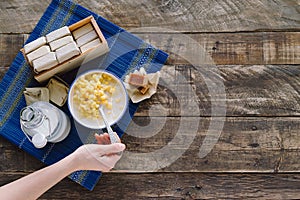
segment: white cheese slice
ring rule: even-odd
[[[82,36],[93,30],[93,27],[91,23],[89,23],[79,28],[72,32],[73,35],[75,39],[77,39]]]
[[[50,47],[47,45],[46,45],[39,47],[39,48],[32,52],[26,55],[28,60],[31,65],[32,63],[32,61],[50,52]]]
[[[71,33],[68,27],[66,26],[63,27],[58,29],[47,34],[46,37],[48,43],[52,42],[53,41],[68,35],[71,35]]]
[[[90,49],[101,44],[100,40],[98,38],[80,47],[80,49],[82,53],[88,50],[89,49]]]
[[[49,69],[57,65],[58,63],[58,62],[56,58],[55,52],[51,52],[33,61],[33,65],[34,71],[38,73],[45,70]]]
[[[86,44],[95,39],[98,37],[97,33],[93,30],[84,35],[80,37],[76,40],[78,47],[80,47],[84,45],[85,44]]]
[[[59,48],[75,40],[73,38],[72,36],[66,36],[57,40],[55,40],[49,43],[49,45],[52,51],[54,51]]]
[[[74,56],[79,55],[80,53],[80,51],[75,42],[72,42],[56,50],[56,56],[59,63],[61,63],[73,57]]]
[[[43,36],[29,43],[24,46],[24,50],[25,54],[27,54],[36,49],[46,44],[46,38]]]

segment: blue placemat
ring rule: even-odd
[[[54,30],[66,25],[70,25],[93,14],[110,47],[110,52],[101,58],[101,60],[91,62],[87,66],[103,67],[112,72],[121,78],[130,72],[143,66],[149,72],[154,72],[160,70],[168,56],[166,53],[153,47],[137,37],[131,34],[100,16],[69,0],[53,0],[40,20],[34,29],[26,43],[34,40]],[[66,106],[62,108],[70,117],[72,124],[71,132],[65,140],[59,143],[53,144],[49,143],[42,149],[36,149],[27,139],[20,129],[19,120],[19,114],[21,109],[26,106],[23,91],[25,87],[30,87],[39,85],[33,78],[31,70],[25,61],[23,55],[19,52],[0,84],[0,135],[1,135],[22,149],[29,153],[48,165],[58,161],[72,152],[78,147],[84,143],[93,142],[93,136],[94,130],[87,130],[75,124]],[[79,171],[68,176],[73,180],[90,190],[93,189],[101,175],[101,172],[91,171]],[[130,101],[128,112],[114,128],[121,137],[130,121],[139,104],[134,104]],[[69,73],[63,77],[71,83],[73,73]],[[81,132],[85,132],[86,138],[80,137]]]

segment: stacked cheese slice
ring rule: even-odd
[[[47,70],[64,62],[84,52],[101,44],[101,41],[97,33],[93,27],[91,23],[89,23],[71,32],[67,26],[65,26],[52,32],[29,43],[24,46],[24,52],[30,65],[31,65],[36,73],[39,73],[45,70]]]

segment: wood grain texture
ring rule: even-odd
[[[247,33],[230,34],[232,33],[216,34],[197,34],[187,35],[185,36],[190,37],[204,49],[201,52],[208,54],[206,56],[212,60],[206,63],[225,64],[300,64],[300,44],[298,39],[300,36],[298,32],[288,33],[279,33],[265,32],[263,33],[255,33],[251,34]],[[187,65],[191,63],[179,56],[184,54],[190,51],[190,44],[181,41],[178,46],[174,40],[178,38],[177,34],[139,34],[137,35],[159,48],[171,54],[166,64]],[[0,53],[0,79],[7,70],[9,66],[23,44],[28,35],[26,34],[21,35],[15,34],[10,35],[6,34],[0,34],[0,42],[1,46]],[[204,59],[202,63],[206,62]]]
[[[207,0],[203,1],[191,0],[193,1],[175,0],[152,1],[142,0],[131,0],[113,1],[107,0],[103,1],[91,0],[75,0],[75,2],[97,13],[120,26],[126,29],[131,29],[139,27],[159,27],[169,29],[164,31],[169,32],[177,31],[184,32],[228,32],[245,31],[268,30],[299,30],[299,2],[296,0],[261,0],[243,1],[225,0],[213,1]],[[42,1],[34,0],[30,1],[26,0],[15,1],[5,0],[0,2],[0,33],[27,33],[31,32],[50,2],[50,0]]]
[[[123,158],[117,165],[117,170],[135,172],[150,169],[150,171],[179,172],[243,172],[299,172],[300,168],[300,163],[298,158],[300,145],[299,141],[300,137],[299,130],[298,118],[226,118],[223,129],[220,129],[220,135],[215,145],[211,146],[204,145],[204,139],[209,134],[218,135],[218,130],[213,127],[209,126],[212,122],[211,118],[206,118],[190,117],[186,118],[178,117],[179,118],[168,117],[163,125],[161,129],[156,130],[163,118],[151,118],[155,123],[151,122],[142,117],[136,117],[127,130],[123,140],[127,147],[128,153],[123,154]],[[208,149],[208,155],[202,158],[198,157],[201,146]],[[190,130],[193,126],[192,124],[199,122],[198,130]],[[177,160],[172,158],[178,156],[174,154],[179,155]],[[190,145],[186,145],[190,140],[192,141]],[[213,120],[220,123],[220,119]]]
[[[225,93],[219,94],[214,91],[208,91],[206,83],[201,74],[191,67],[185,66],[165,66],[161,72],[162,75],[160,84],[157,92],[151,99],[143,101],[134,116],[213,116],[223,116],[226,110],[226,116],[300,116],[299,76],[300,70],[299,66],[256,65],[249,66],[218,66],[215,71],[216,75],[220,74],[225,87],[224,88]],[[177,81],[179,76],[185,77],[183,84]],[[216,108],[215,112],[212,112],[212,108]],[[214,98],[210,97],[214,94]],[[193,110],[195,108],[200,110]]]
[[[150,119],[143,117],[135,117],[121,140],[127,145],[127,150],[128,154],[125,153],[116,168],[120,172],[147,172],[149,166],[159,166],[161,162],[160,158],[170,157],[167,151],[161,151],[162,147],[167,147],[171,149],[173,154],[178,153],[178,159],[169,163],[165,168],[155,170],[166,172],[271,172],[300,172],[300,163],[299,159],[300,151],[300,123],[298,118],[251,118],[243,117],[227,118],[221,131],[220,137],[215,145],[211,146],[212,150],[208,155],[203,158],[199,158],[199,150],[209,130],[218,131],[213,127],[209,127],[212,119],[208,118],[188,117],[189,118],[172,117],[168,117],[161,128],[157,122],[161,122],[166,120],[160,117],[153,117]],[[20,171],[31,172],[41,168],[43,164],[31,156],[23,152],[13,145],[1,138],[1,157],[0,162],[7,164],[1,166],[1,172],[13,172]],[[187,133],[180,132],[179,124],[185,130],[189,130],[191,123],[199,123],[198,128]],[[147,162],[147,156],[141,155],[141,153],[148,153],[156,152],[149,157],[156,155],[158,159],[153,162]],[[184,143],[189,141],[191,137],[191,145],[185,146]],[[140,156],[144,156],[145,162],[140,160]],[[138,153],[139,155],[132,157],[132,153]]]
[[[0,138],[0,170],[1,172],[6,171],[23,171],[26,162],[25,159],[25,155],[26,153],[14,145],[5,140],[1,137]]]
[[[300,189],[300,142],[300,104],[299,86],[300,82],[300,34],[300,6],[298,0],[260,0],[246,1],[224,0],[212,1],[161,0],[163,1],[129,0],[113,1],[107,0],[73,0],[76,2],[139,36],[159,48],[171,54],[161,73],[162,77],[156,94],[151,99],[142,102],[122,140],[127,146],[127,150],[122,159],[111,173],[105,174],[92,193],[66,178],[39,199],[299,199]],[[0,6],[0,81],[12,61],[46,9],[51,0],[2,0]],[[0,186],[43,167],[42,163],[1,137],[0,140]],[[192,65],[180,56],[183,52],[193,52],[196,43],[207,55],[200,65]],[[216,144],[211,146],[207,145],[207,141],[213,142],[213,138],[207,140],[209,133],[217,133],[217,125],[221,125],[225,116],[225,122]],[[215,96],[209,89],[211,84],[219,81],[224,84],[224,90],[215,90]],[[191,40],[174,43],[181,33]],[[219,110],[226,109],[226,114],[212,112],[214,104]],[[199,150],[209,152],[205,157],[199,157]],[[173,155],[180,155],[174,162],[168,162]],[[170,147],[171,151],[159,151],[165,147]],[[150,174],[149,166],[157,167]],[[140,160],[142,152],[146,156]]]
[[[148,110],[153,111],[149,115],[159,116],[163,115],[174,116],[225,116],[221,112],[222,109],[226,109],[226,116],[299,116],[300,112],[300,97],[299,93],[300,83],[300,65],[236,65],[200,66],[188,66],[184,65],[180,66],[165,65],[161,71],[161,78],[157,93],[150,99],[142,102],[135,116],[148,116]],[[220,87],[224,84],[224,90],[222,94],[220,88],[208,89],[211,85],[210,81],[219,83]],[[199,111],[192,109],[195,108],[194,103],[197,103]],[[218,110],[212,114],[212,105]]]
[[[3,76],[8,69],[10,65],[15,57],[17,53],[23,45],[24,43],[24,35],[20,34],[0,34],[0,79],[1,80]]]
[[[183,64],[181,65],[191,64],[192,59],[187,60],[189,54],[195,53],[195,56],[205,53],[209,59],[202,59],[199,63],[203,64],[207,63],[209,64],[213,63],[221,65],[236,64],[300,64],[300,32],[257,32],[253,33],[227,33],[205,34],[166,34],[152,33],[136,34],[140,37],[151,44],[165,51],[170,54],[166,64]]]
[[[159,86],[158,93],[149,100],[144,101],[136,114],[138,116],[148,116],[148,109],[152,106],[162,106],[167,115],[174,116],[184,115],[193,116],[211,116],[211,104],[212,100],[207,85],[203,76],[207,76],[206,72],[210,72],[212,77],[224,83],[226,95],[226,100],[222,100],[226,102],[226,112],[228,116],[299,116],[300,110],[299,88],[300,79],[299,75],[300,71],[299,65],[219,65],[210,69],[205,71],[203,66],[173,65],[165,65],[162,70],[161,86]],[[0,57],[1,62],[0,69],[0,78],[4,75],[13,59],[21,47],[27,35],[14,35],[0,34],[0,40],[1,44]],[[181,103],[195,101],[199,104],[200,113],[189,112],[187,108],[181,109]],[[191,91],[198,97],[195,99],[188,99]],[[161,107],[154,110],[157,115],[161,115]],[[184,77],[185,81],[177,82],[180,76]],[[296,62],[299,57],[297,52],[294,57]],[[241,34],[237,34],[231,38],[239,38]],[[227,57],[234,52],[226,52]],[[236,39],[231,42],[236,43],[240,39]],[[177,90],[176,96],[172,90]],[[272,51],[279,52],[279,49]],[[259,55],[262,57],[265,52]],[[190,87],[192,90],[185,90]],[[212,38],[216,34],[211,34]],[[295,36],[292,41],[296,41]],[[175,62],[171,59],[170,63]],[[181,98],[181,102],[177,101]],[[296,49],[297,45],[293,47]]]
[[[0,139],[0,172],[32,172],[41,168],[45,166],[45,164],[44,164],[31,155],[27,153],[1,136]]]
[[[300,174],[213,174],[191,173],[167,173],[145,174],[110,174],[104,174],[100,181],[92,192],[85,190],[77,184],[67,179],[65,179],[51,189],[40,198],[41,200],[48,199],[83,199],[87,200],[102,199],[163,199],[176,199],[180,200],[205,199],[283,199],[299,199],[300,187]],[[10,182],[25,175],[25,174],[9,174],[0,175],[0,185]]]
[[[32,32],[33,28],[34,28],[44,12],[51,1],[49,0],[41,1],[35,0],[31,1],[25,0],[4,0],[0,2],[0,17],[1,21],[0,26],[1,33],[27,33]]]
[[[187,65],[191,63],[182,57],[182,56],[192,52],[205,53],[208,58],[207,60],[201,60],[201,64],[209,63],[214,63],[219,65],[240,64],[300,64],[300,32],[263,32],[261,33],[226,33],[220,34],[216,33],[206,34],[161,34],[137,33],[137,35],[146,41],[170,54],[166,64]],[[5,34],[0,34],[0,42],[1,46],[0,53],[1,64],[0,68],[2,71],[7,68],[23,44],[28,35],[29,34],[24,34],[20,35],[16,34],[11,35]],[[187,37],[192,41],[185,41],[180,39],[183,37]],[[202,48],[198,50],[194,48]]]

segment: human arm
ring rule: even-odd
[[[71,173],[78,170],[95,170],[99,171],[106,172],[113,168],[115,164],[121,157],[115,153],[125,150],[125,145],[120,143],[112,144],[108,144],[109,138],[107,134],[100,136],[95,136],[99,144],[92,144],[84,145],[80,147],[73,153],[56,163],[50,166],[44,168],[35,172],[15,181],[3,186],[0,189],[0,199],[11,200],[31,200],[36,199],[53,186],[65,177]]]

